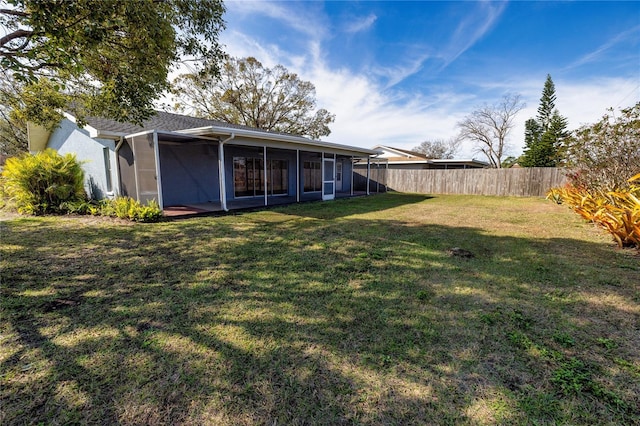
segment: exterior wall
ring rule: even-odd
[[[163,202],[165,206],[204,203],[220,200],[217,144],[212,143],[204,144],[183,143],[179,145],[173,144],[165,144],[159,141],[159,151]]]
[[[111,197],[117,192],[116,160],[115,151],[116,141],[103,139],[95,139],[90,137],[88,131],[80,129],[77,125],[68,119],[64,119],[56,130],[52,132],[47,147],[55,149],[61,154],[71,153],[76,155],[77,159],[83,162],[82,167],[85,173],[85,188],[89,196],[95,199]],[[110,170],[107,170],[104,157],[104,148],[108,149]],[[111,191],[108,190],[108,177],[111,182]]]

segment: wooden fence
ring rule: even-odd
[[[370,189],[375,192],[376,188],[381,188],[403,192],[430,194],[457,194],[480,195],[513,196],[544,196],[550,188],[564,185],[567,181],[565,169],[553,168],[511,168],[509,169],[456,169],[442,170],[428,169],[418,170],[396,169],[380,170],[379,175],[382,181],[376,181],[376,175],[372,172]],[[366,181],[366,170],[356,170],[360,177],[356,182]]]

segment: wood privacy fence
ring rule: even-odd
[[[404,192],[430,194],[456,194],[510,196],[544,196],[550,188],[564,185],[567,181],[565,169],[555,168],[512,168],[508,169],[450,169],[446,170],[434,169],[411,170],[403,169],[392,169],[376,171],[381,181],[376,181],[376,173],[372,173],[371,178],[370,190],[374,192],[380,188]],[[357,181],[366,180],[366,170],[356,170],[356,173],[361,175]]]

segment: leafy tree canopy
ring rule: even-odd
[[[27,127],[25,121],[15,114],[16,101],[21,100],[20,93],[22,86],[10,78],[10,74],[6,71],[0,69],[0,155],[5,155],[11,157],[16,156],[27,151]]]
[[[25,90],[33,94],[42,93],[47,95],[41,106],[26,104],[23,113],[28,119],[50,127],[55,124],[50,118],[60,104],[70,109],[79,119],[88,114],[99,114],[121,121],[140,122],[153,114],[153,101],[169,87],[167,76],[172,65],[182,59],[199,61],[206,70],[215,75],[223,53],[218,42],[218,34],[224,28],[222,0],[73,0],[4,0],[5,8],[0,8],[0,26],[4,35],[0,38],[0,66],[16,80],[25,83]]]
[[[631,107],[621,110],[620,114],[614,115],[612,110],[595,124],[584,126],[574,132],[565,142],[564,146],[567,165],[575,171],[570,177],[577,187],[590,190],[613,191],[625,189],[629,187],[628,179],[640,173],[640,102]]]
[[[283,65],[277,65],[271,69],[265,67],[254,57],[247,58],[229,58],[222,67],[219,78],[206,73],[196,73],[180,75],[174,82],[172,91],[176,102],[175,109],[202,117],[224,121],[229,123],[245,125],[269,131],[274,131],[309,137],[316,139],[330,134],[329,125],[336,117],[325,109],[316,110],[315,87],[311,82],[301,80],[297,74],[289,72]]]

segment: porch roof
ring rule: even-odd
[[[286,144],[287,146],[330,151],[348,155],[367,157],[380,154],[377,150],[327,142],[278,132],[265,131],[260,129],[213,120],[157,111],[155,115],[141,124],[122,123],[109,119],[94,117],[87,117],[86,120],[92,137],[113,139],[123,137],[128,137],[147,132],[155,131],[167,139],[178,142],[188,142],[200,138],[218,141],[237,137],[258,141],[262,144]],[[228,144],[241,144],[241,142],[235,142],[231,139]]]

